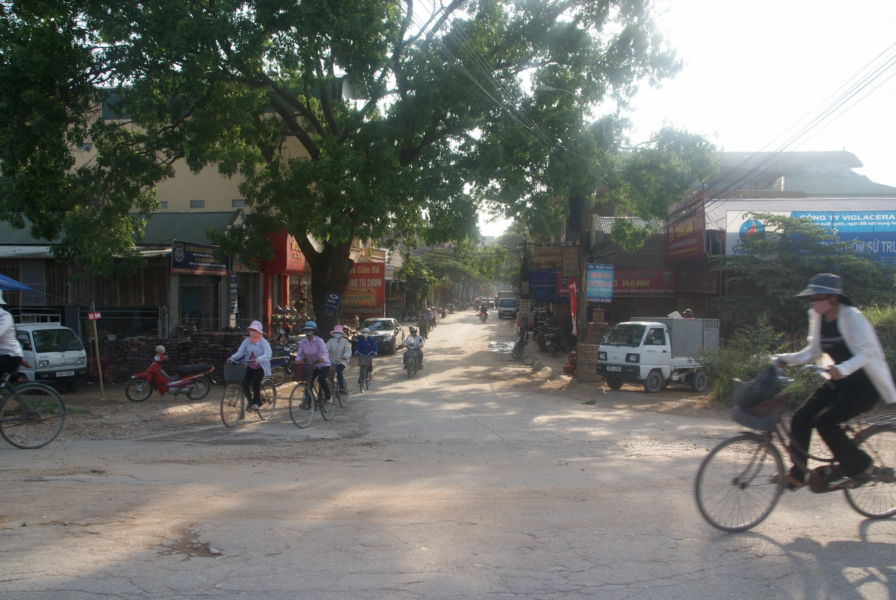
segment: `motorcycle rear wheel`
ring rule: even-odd
[[[137,378],[129,381],[126,385],[124,391],[127,398],[133,402],[142,402],[149,398],[152,393],[152,386],[144,379]]]
[[[187,395],[192,400],[200,400],[206,397],[209,393],[211,389],[211,385],[209,381],[206,377],[199,377],[191,384],[191,388]]]

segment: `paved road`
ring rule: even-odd
[[[350,407],[328,423],[317,421],[307,431],[294,428],[283,408],[275,421],[226,430],[220,425],[144,435],[136,439],[59,441],[37,452],[0,447],[0,596],[6,600],[114,598],[142,599],[295,598],[350,599],[460,598],[681,599],[705,598],[890,599],[896,586],[896,520],[864,521],[839,496],[790,493],[766,522],[747,534],[725,535],[702,523],[691,498],[693,475],[706,450],[736,429],[725,421],[607,408],[603,396],[596,405],[582,404],[582,396],[559,394],[504,352],[513,327],[507,322],[478,323],[471,311],[452,315],[429,337],[426,367],[417,379],[405,379],[398,356],[380,359],[373,391],[352,397]]]

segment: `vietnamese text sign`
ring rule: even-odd
[[[652,270],[616,270],[614,280],[614,295],[621,296],[673,295],[674,291],[674,275],[672,271]]]
[[[541,302],[557,302],[558,297],[557,292],[557,285],[558,277],[556,269],[542,269],[529,272],[529,277],[532,299]]]
[[[588,264],[586,269],[585,280],[586,301],[593,302],[607,303],[612,302],[613,292],[614,269],[613,265],[601,264]]]
[[[349,274],[349,284],[342,298],[342,313],[349,315],[383,316],[385,309],[384,303],[385,283],[385,263],[369,263],[355,263]]]
[[[854,253],[868,254],[875,260],[890,262],[896,261],[896,211],[844,211],[840,212],[824,211],[793,211],[790,216],[808,219],[821,228],[829,230],[836,234],[840,241],[851,243]]]
[[[227,274],[227,262],[215,259],[214,254],[215,246],[179,241],[174,241],[172,246],[171,265],[171,273],[183,274],[216,275],[222,276]]]
[[[672,261],[679,261],[698,260],[705,257],[704,239],[705,233],[705,223],[704,210],[702,204],[692,215],[666,225],[664,250],[666,259]]]

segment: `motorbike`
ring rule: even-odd
[[[287,381],[292,379],[295,365],[295,348],[291,346],[285,345],[273,349],[272,356],[270,361],[271,369],[271,377],[275,386],[279,386]]]
[[[454,313],[455,311],[455,306],[453,303],[449,303],[447,306],[447,312],[450,313]]]
[[[488,313],[486,309],[481,309],[478,316],[481,322],[484,323],[487,321],[488,317]]]
[[[526,325],[520,325],[519,330],[518,337],[512,351],[512,357],[517,360],[521,360],[524,354],[525,348],[528,342],[528,338],[529,334]]]
[[[408,378],[412,378],[421,367],[421,361],[422,357],[420,348],[415,345],[413,346],[405,346],[406,350],[403,357],[404,367],[406,369]]]
[[[561,331],[557,329],[550,329],[544,334],[545,350],[553,356],[570,351],[569,350],[565,338],[565,337]]]
[[[445,318],[447,313],[446,309],[444,307],[440,307],[438,310],[439,317],[441,318]]]
[[[174,379],[162,368],[161,361],[154,361],[147,369],[132,376],[131,380],[125,386],[125,395],[131,402],[142,402],[149,398],[155,389],[161,396],[170,391],[173,395],[185,394],[192,400],[199,400],[207,396],[211,389],[210,375],[214,370],[214,366],[205,363],[180,366],[171,369]]]

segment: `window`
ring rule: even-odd
[[[32,349],[30,337],[27,332],[17,332],[16,336],[18,341],[21,345],[23,350],[27,351],[31,351]]]
[[[190,203],[190,208],[204,208],[205,206],[205,200],[191,200]]]
[[[651,330],[646,342],[647,345],[665,345],[665,337],[664,333],[662,329],[655,328]]]
[[[232,202],[232,207],[235,208],[245,207],[246,203],[245,199],[233,199]]]

